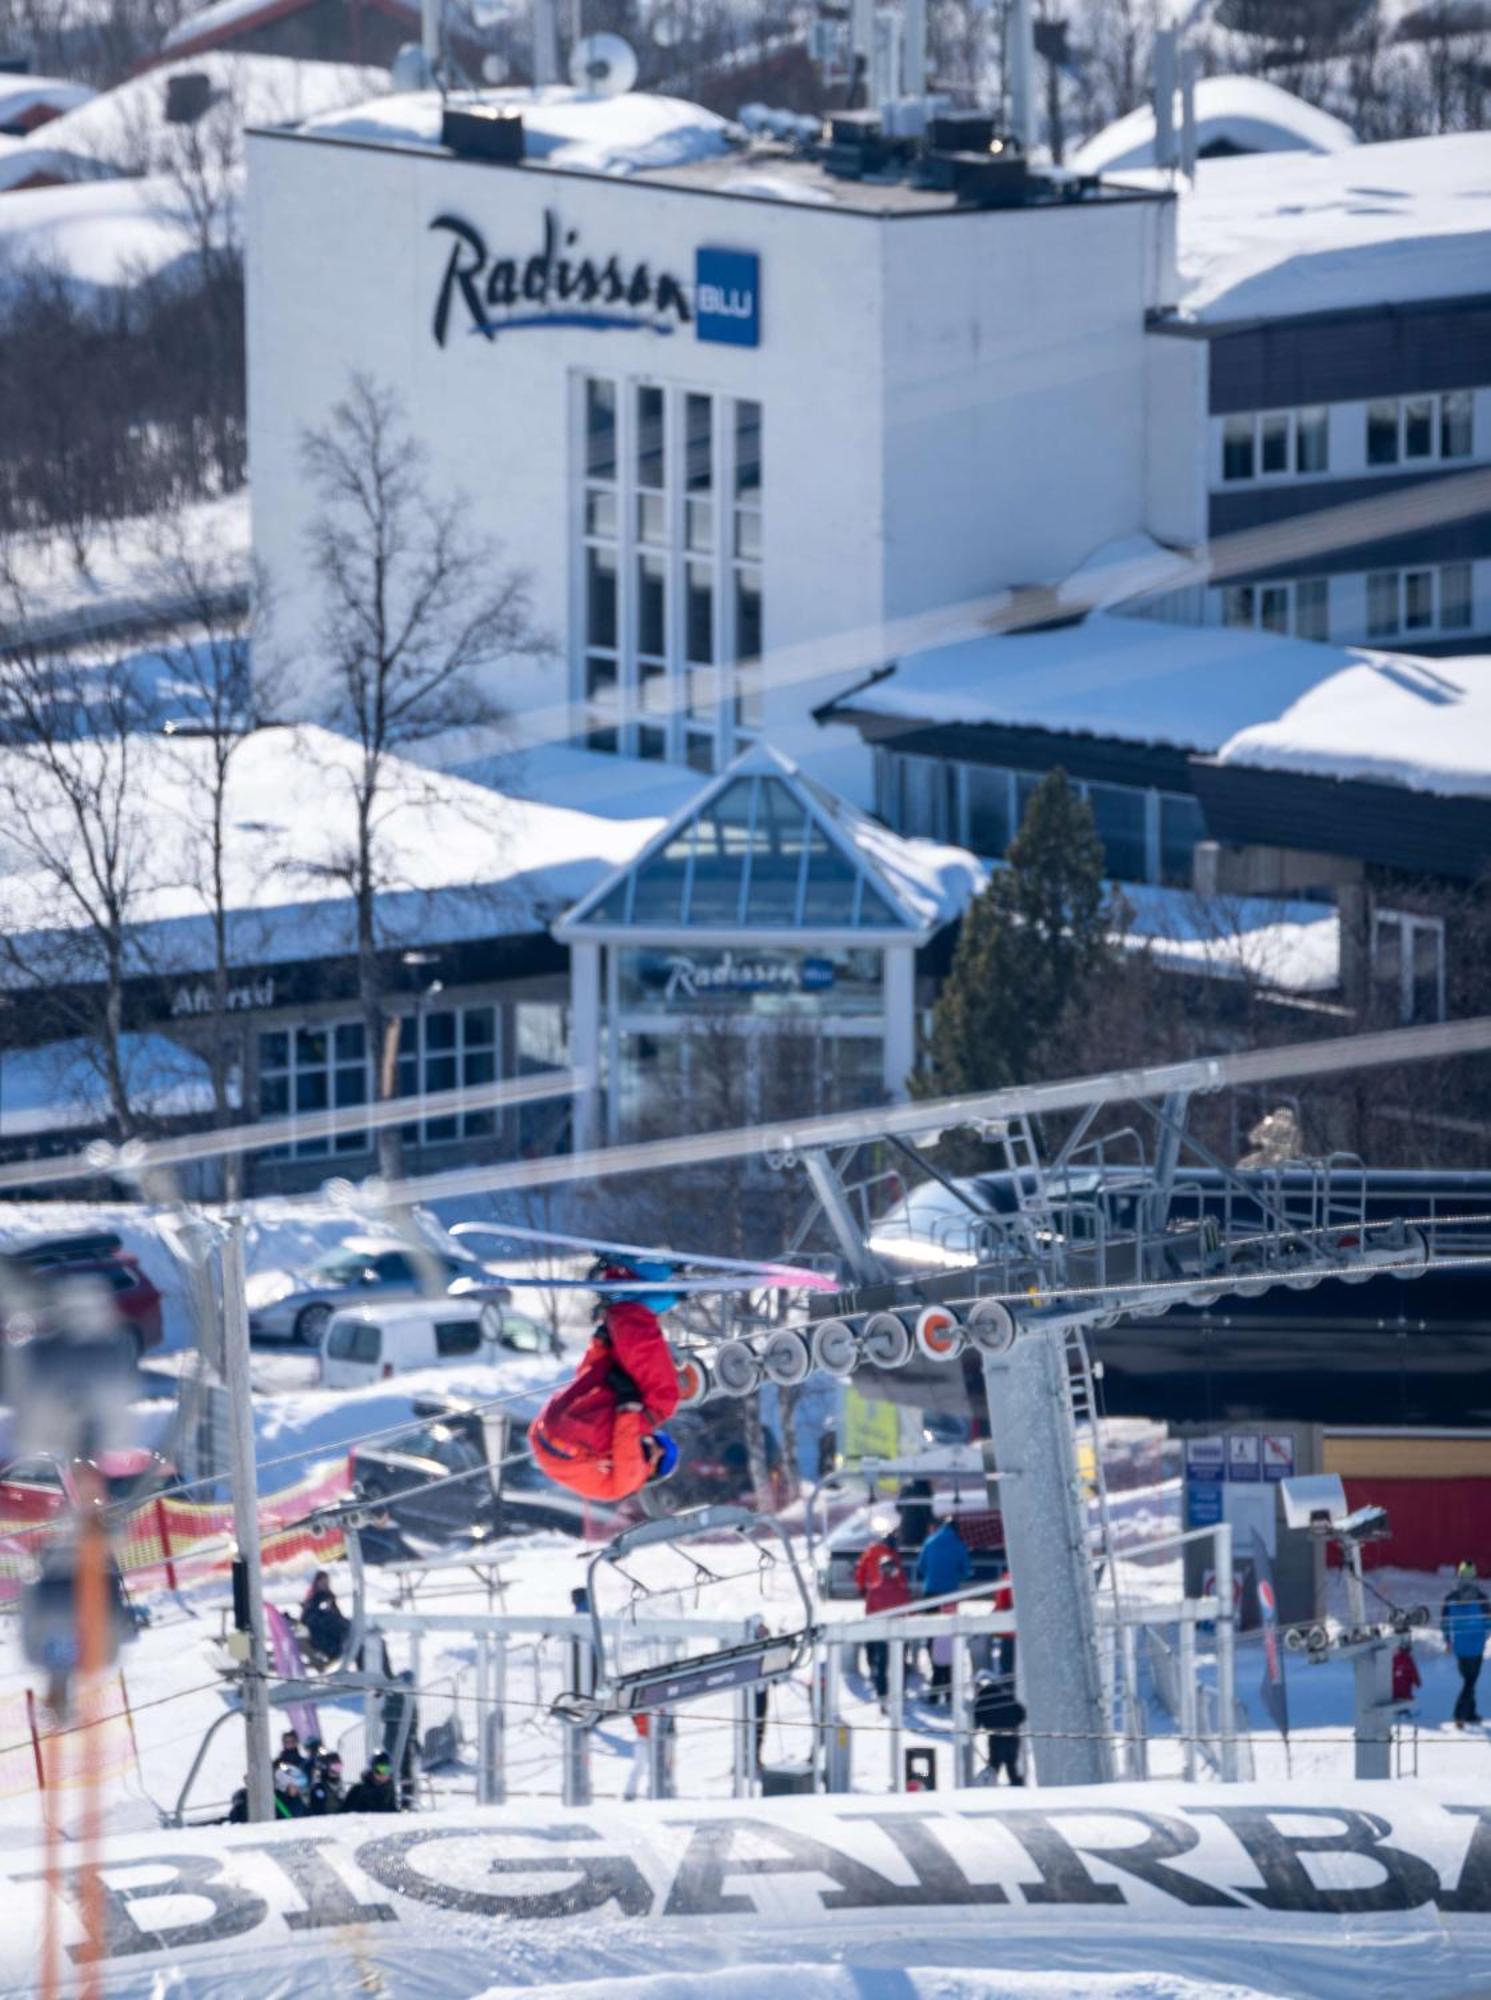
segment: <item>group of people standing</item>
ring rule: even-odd
[[[900,1544],[925,1524],[919,1519],[907,1522],[908,1509],[903,1506],[900,1525],[888,1528],[865,1549],[856,1565],[855,1583],[869,1617],[900,1611],[920,1601],[946,1599],[966,1587],[972,1579],[972,1559],[953,1516],[925,1535],[908,1574]],[[997,1782],[1001,1774],[1014,1786],[1024,1783],[1020,1757],[1021,1735],[1026,1713],[1015,1692],[1013,1639],[991,1640],[974,1682],[973,1724],[987,1736],[989,1781]],[[934,1705],[951,1704],[954,1639],[930,1640],[926,1698]],[[868,1640],[865,1647],[869,1675],[882,1707],[888,1699],[891,1644],[902,1643],[907,1664],[914,1672],[917,1647],[911,1642]]]

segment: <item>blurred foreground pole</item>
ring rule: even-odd
[[[221,1248],[222,1297],[224,1320],[223,1354],[231,1446],[230,1476],[235,1540],[244,1575],[245,1655],[241,1686],[245,1733],[247,1806],[249,1821],[267,1821],[274,1817],[264,1625],[264,1611],[250,1367],[249,1332],[241,1215],[230,1215]]]

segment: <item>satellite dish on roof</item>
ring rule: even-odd
[[[682,14],[676,7],[665,5],[654,14],[650,24],[650,36],[655,45],[663,49],[671,49],[677,47],[684,41],[686,33],[686,23]]]
[[[638,60],[630,44],[621,37],[611,33],[597,33],[585,37],[575,45],[569,60],[569,78],[578,91],[602,97],[620,96],[632,88],[638,76]]]

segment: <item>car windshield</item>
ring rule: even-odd
[[[366,1272],[371,1268],[372,1260],[367,1254],[339,1250],[323,1257],[311,1265],[308,1275],[323,1285],[348,1286],[361,1282]]]

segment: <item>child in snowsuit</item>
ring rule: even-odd
[[[677,1302],[674,1294],[630,1296],[612,1288],[621,1280],[651,1277],[652,1267],[606,1267],[599,1276],[602,1289],[601,1323],[572,1381],[549,1398],[527,1433],[534,1462],[552,1480],[587,1499],[614,1502],[640,1490],[649,1480],[668,1476],[677,1464],[677,1445],[661,1427],[677,1408],[680,1393],[677,1370],[656,1314]]]

